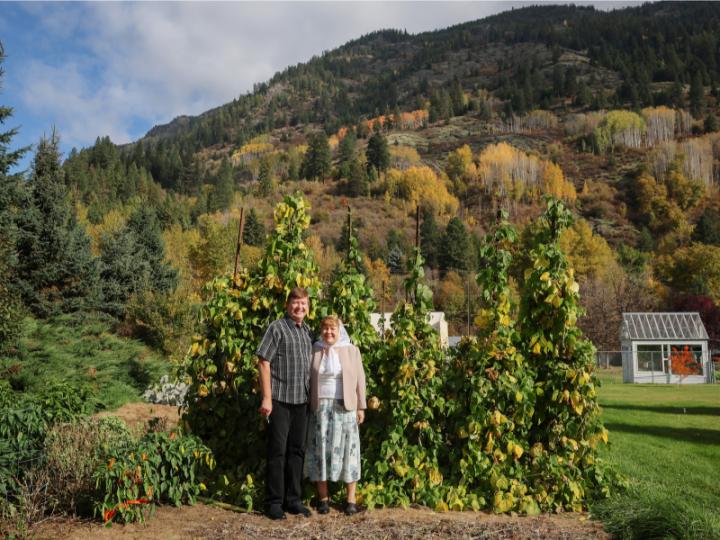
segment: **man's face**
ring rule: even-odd
[[[297,323],[301,323],[308,312],[309,303],[307,297],[303,298],[294,298],[289,300],[287,304],[287,311],[289,316]]]

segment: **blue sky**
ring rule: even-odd
[[[382,28],[403,28],[412,33],[431,30],[478,18],[523,5],[519,2],[393,2],[288,2],[243,3],[187,2],[0,3],[0,39],[6,53],[0,103],[14,108],[14,114],[5,127],[20,126],[20,134],[13,140],[13,147],[34,144],[54,126],[60,135],[63,152],[91,145],[98,136],[108,135],[116,144],[136,140],[156,124],[165,123],[182,114],[197,114],[222,104],[252,89],[254,83],[267,80],[277,71],[338,46],[365,33]],[[599,4],[604,8],[620,7],[632,2]],[[31,160],[29,155],[22,164],[25,169]]]

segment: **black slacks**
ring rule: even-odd
[[[267,507],[283,505],[289,506],[300,502],[302,493],[302,477],[305,449],[308,411],[307,404],[293,405],[273,400],[268,430],[267,449],[266,494],[265,503]]]

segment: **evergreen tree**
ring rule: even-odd
[[[458,217],[453,217],[448,223],[439,251],[439,261],[441,270],[445,273],[450,270],[454,270],[462,273],[468,269],[468,256],[470,252],[470,239],[463,223]]]
[[[693,232],[693,240],[707,244],[717,245],[720,246],[720,212],[716,209],[707,207],[703,212]]]
[[[388,268],[392,274],[404,274],[404,255],[400,247],[396,244],[393,244],[388,251],[386,263]]]
[[[261,246],[264,244],[266,231],[264,226],[258,217],[256,210],[253,207],[248,214],[244,227],[243,236],[243,242],[248,245],[255,246]]]
[[[120,319],[124,318],[127,304],[131,296],[149,288],[152,274],[149,262],[143,257],[141,248],[138,244],[136,235],[126,227],[118,231],[110,233],[103,238],[101,243],[100,272],[103,299],[102,310]]]
[[[717,118],[714,114],[710,113],[705,117],[704,124],[704,129],[705,133],[710,133],[718,131],[718,123]]]
[[[306,152],[301,169],[301,176],[310,180],[319,180],[324,181],[330,174],[332,162],[331,154],[328,139],[325,133],[321,131],[310,138],[309,146]]]
[[[433,268],[438,268],[439,252],[442,236],[442,234],[435,220],[434,212],[431,207],[426,206],[422,208],[422,219],[420,227],[420,247],[421,253],[427,265]]]
[[[377,132],[369,139],[366,151],[367,167],[369,171],[373,167],[378,173],[387,170],[390,164],[390,155],[387,140],[381,133]]]
[[[18,218],[18,234],[17,238],[18,260],[17,272],[19,289],[26,304],[36,315],[44,317],[61,312],[75,311],[96,305],[99,299],[98,265],[90,250],[90,240],[82,226],[77,223],[67,194],[62,170],[60,166],[59,140],[54,132],[49,139],[43,138],[38,145],[33,164],[25,210]]]
[[[705,98],[702,77],[699,71],[696,71],[692,78],[689,95],[689,105],[691,114],[696,118],[700,118],[703,113],[705,105]]]
[[[259,195],[263,197],[269,196],[273,191],[275,187],[275,180],[273,174],[273,165],[272,158],[266,155],[262,157],[260,161],[259,178]]]
[[[353,164],[357,159],[357,138],[353,130],[349,130],[340,142],[338,149],[338,163],[337,178],[345,178],[349,180]]]
[[[13,138],[17,133],[17,129],[11,129],[0,133],[0,351],[12,345],[19,332],[22,316],[22,309],[20,296],[13,286],[14,270],[17,262],[15,248],[15,220],[21,197],[22,186],[19,175],[10,174],[10,168],[16,165],[27,149],[10,150],[9,146]],[[5,124],[12,114],[11,107],[0,106],[0,124]],[[3,47],[0,43],[0,66],[4,60]],[[3,73],[0,68],[0,78]]]
[[[350,165],[348,173],[348,194],[354,197],[363,196],[367,196],[369,191],[369,181],[367,173],[361,162],[356,158]]]
[[[208,211],[213,212],[227,210],[231,205],[233,200],[234,190],[234,184],[233,169],[231,164],[227,157],[224,157],[220,167],[213,191],[210,194],[208,201]]]
[[[459,115],[464,113],[466,108],[464,91],[460,82],[456,75],[453,80],[449,94],[452,104],[453,111],[454,115]]]
[[[173,291],[177,285],[178,279],[178,272],[169,264],[165,262],[165,249],[160,225],[156,212],[153,208],[142,205],[128,218],[127,229],[134,234],[138,255],[141,259],[147,262],[150,268],[149,284],[153,291],[163,293]]]

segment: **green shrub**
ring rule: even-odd
[[[201,472],[214,468],[215,463],[211,451],[195,436],[183,436],[177,432],[149,432],[133,447],[112,449],[104,456],[104,460],[93,474],[98,494],[95,503],[95,511],[108,523],[115,520],[126,523],[144,520],[145,509],[153,510],[156,503],[169,503],[179,506],[184,503],[194,504],[198,495],[206,489],[200,478]]]

